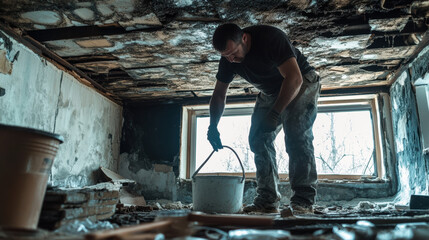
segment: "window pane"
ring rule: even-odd
[[[236,151],[242,162],[246,172],[255,172],[256,170],[253,159],[253,154],[250,150],[248,142],[248,135],[250,127],[250,122],[251,118],[250,115],[241,115],[239,116],[223,116],[220,121],[218,127],[220,133],[222,144],[231,147]],[[201,173],[214,172],[241,172],[241,168],[237,158],[230,149],[223,149],[215,153],[200,171]],[[205,161],[213,149],[207,139],[207,131],[209,124],[209,117],[197,117],[197,131],[196,154],[196,170]]]
[[[345,174],[372,175],[374,172],[374,140],[371,115],[370,110],[363,110],[359,111],[339,112],[318,113],[316,121],[313,127],[315,153],[317,169],[319,174]]]
[[[313,127],[315,155],[317,168],[319,174],[344,174],[371,175],[375,172],[374,165],[374,139],[373,135],[371,114],[369,110],[363,110],[359,111],[318,113],[316,121]],[[242,162],[246,172],[256,172],[253,158],[253,154],[250,150],[248,142],[248,135],[250,127],[250,115],[242,115],[240,116],[223,116],[218,126],[221,136],[222,144],[232,147],[238,154]],[[241,172],[240,166],[235,156],[229,149],[224,149],[214,154],[205,166],[201,169],[200,173],[217,172]],[[213,149],[207,139],[207,130],[209,123],[209,117],[197,117],[196,165],[197,169],[209,155]],[[286,153],[284,141],[284,134],[282,130],[277,137],[275,143],[279,173],[288,173],[289,158]]]
[[[375,171],[374,166],[374,139],[373,135],[371,114],[369,110],[363,110],[359,111],[318,113],[316,120],[313,127],[314,142],[313,140],[316,163],[318,174],[368,175],[373,175]],[[286,153],[284,143],[284,134],[282,130],[277,137],[275,143],[277,154],[277,158],[279,173],[288,173],[288,169],[289,159]]]

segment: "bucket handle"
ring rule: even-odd
[[[245,173],[244,168],[240,159],[238,155],[231,147],[224,145],[223,146],[224,148],[228,148],[229,149],[234,153],[238,160],[242,169],[242,177],[241,184],[244,180],[245,178]],[[193,179],[196,176],[200,170],[206,163],[211,157],[214,154],[215,150],[213,150],[207,158],[194,173],[192,176]]]

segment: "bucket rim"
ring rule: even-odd
[[[0,122],[0,130],[5,129],[13,130],[17,131],[21,131],[30,133],[37,134],[49,137],[59,141],[60,143],[60,144],[64,142],[64,137],[58,134],[52,133],[45,131],[27,127],[24,127],[11,125],[1,124]]]
[[[201,178],[235,178],[242,179],[242,176],[238,176],[224,175],[197,175],[192,179]]]

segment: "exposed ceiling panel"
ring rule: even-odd
[[[13,29],[24,38],[39,43],[49,51],[53,52],[82,73],[107,95],[124,102],[172,101],[210,96],[213,90],[219,55],[211,46],[211,37],[216,27],[223,22],[235,22],[243,27],[255,24],[267,24],[279,27],[287,33],[294,45],[303,52],[322,77],[322,89],[331,89],[347,87],[370,87],[390,84],[396,72],[414,53],[428,31],[429,0],[418,1],[406,0],[397,1],[389,0],[290,0],[256,0],[252,1],[234,0],[104,0],[96,1],[68,0],[51,1],[35,0],[2,0],[0,11],[1,25]],[[231,85],[229,94],[235,96],[255,95],[258,91],[238,76]]]

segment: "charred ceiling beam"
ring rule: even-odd
[[[159,82],[161,83],[152,82],[148,83],[142,82],[137,82],[136,85],[136,87],[144,88],[161,87],[168,87],[168,84],[167,83]]]
[[[135,97],[128,99],[124,99],[124,105],[139,105],[166,104],[178,104],[182,105],[191,104],[207,104],[212,96],[201,96],[196,97],[193,95],[188,97],[183,97],[183,96],[174,98],[156,97],[150,97],[145,98],[141,97]],[[341,88],[321,89],[321,96],[355,95],[360,94],[388,93],[390,90],[390,86],[373,86],[371,87],[360,86],[356,87]],[[233,96],[229,95],[226,101],[228,104],[233,103],[254,101],[256,100],[257,92],[252,92],[241,95]],[[191,90],[186,92],[192,92]]]
[[[381,7],[385,9],[402,8],[408,6],[410,6],[413,2],[415,0],[381,0]]]
[[[61,28],[54,28],[50,29],[38,30],[27,31],[26,33],[33,38],[40,42],[70,39],[99,36],[113,35],[124,34],[132,31],[128,31],[123,27],[118,24],[111,24],[113,25],[97,26],[77,26]],[[148,27],[143,29],[135,30],[134,31],[142,31],[149,32],[156,31],[162,28],[162,26],[156,26],[152,27]]]
[[[190,91],[192,95],[196,98],[198,98],[198,96],[195,92],[191,90],[192,91]]]
[[[408,57],[401,66],[402,67],[398,68],[397,69],[395,72],[395,77],[391,78],[390,80],[390,84],[396,81],[399,76],[400,76],[402,72],[409,68],[408,63],[415,59],[422,50],[429,45],[429,31],[427,32],[426,32],[421,41],[415,50],[412,56]]]
[[[366,94],[379,93],[389,93],[390,89],[390,86],[375,86],[367,87],[363,86],[359,86],[355,87],[348,87],[338,88],[322,89],[321,92],[321,96],[329,96],[348,95]]]
[[[110,54],[106,54],[104,55],[92,55],[73,57],[64,57],[65,60],[72,64],[79,63],[97,62],[100,61],[115,61],[119,59],[119,58]]]
[[[77,26],[61,28],[54,28],[50,29],[38,30],[27,31],[28,35],[40,42],[57,40],[70,39],[98,36],[107,35],[122,34],[127,32],[122,26],[114,24],[116,25],[102,26]]]
[[[387,34],[375,36],[373,38],[373,42],[367,48],[367,49],[380,48],[385,48],[396,47],[405,46],[416,45],[420,42],[421,38],[421,36],[419,35],[406,33],[404,34]]]
[[[416,18],[403,9],[397,9],[387,10],[379,9],[377,10],[368,10],[361,14],[357,14],[353,11],[347,11],[323,13],[315,13],[303,14],[308,18],[302,26],[292,27],[291,28],[292,35],[295,32],[302,33],[312,29],[321,36],[330,37],[337,36],[356,35],[372,33],[381,34],[389,30],[378,29],[374,28],[373,22],[380,22],[380,26],[389,25],[389,24],[393,25],[391,32],[411,33],[416,32],[424,32],[428,29],[424,21],[428,21],[424,17]],[[395,21],[398,19],[404,19],[407,23],[401,28],[397,27]]]
[[[371,32],[371,28],[369,24],[358,24],[360,25],[355,25],[345,26],[341,34],[339,34],[339,36],[343,36],[354,35],[368,34]]]
[[[289,27],[291,39],[305,45],[308,40],[318,36],[329,37],[344,36],[368,34],[385,34],[385,32],[402,32],[406,33],[423,32],[427,31],[427,26],[425,24],[425,19],[412,19],[410,15],[402,9],[385,10],[381,9],[376,9],[372,10],[368,10],[358,15],[355,10],[322,13],[316,12],[304,13],[303,15],[307,17],[301,24]],[[373,26],[382,26],[388,24],[394,25],[389,29],[376,28]],[[403,25],[398,27],[399,23],[393,22],[397,19],[402,19]]]
[[[171,104],[186,105],[193,104],[191,105],[198,104],[208,104],[210,100],[211,96],[207,96],[195,98],[193,95],[188,97],[164,98],[163,97],[151,98],[134,98],[132,101],[128,100],[124,100],[124,105],[129,106],[144,106],[156,104],[165,105]],[[257,94],[246,94],[235,96],[229,95],[226,101],[227,104],[234,103],[246,102],[255,101]]]
[[[120,81],[125,80],[135,80],[125,72],[121,72],[119,73],[110,73],[106,75],[107,74],[89,74],[93,79],[99,83],[99,84],[104,85]]]
[[[352,35],[367,34],[371,33],[377,35],[385,35],[387,31],[387,33],[407,34],[418,33],[424,33],[428,28],[427,24],[424,22],[428,19],[420,18],[410,18],[403,27],[396,27],[387,28],[386,25],[391,24],[396,24],[392,22],[396,19],[392,18],[382,19],[384,18],[371,19],[367,23],[356,25],[346,25],[343,30],[338,36]],[[372,23],[376,20],[385,20],[379,24],[384,27],[384,29],[375,27],[374,24],[369,24]]]

